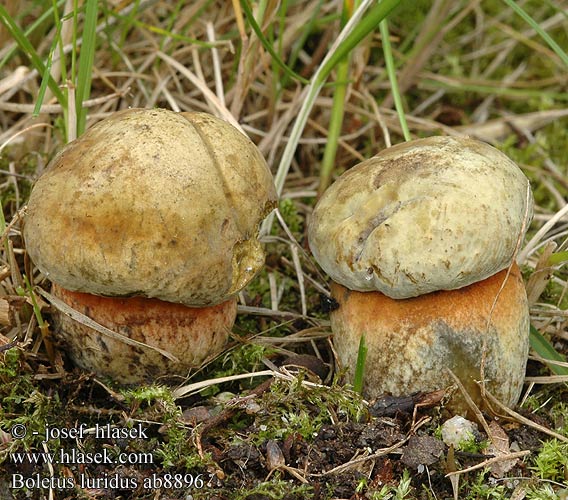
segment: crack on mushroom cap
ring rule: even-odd
[[[420,203],[425,197],[418,197],[403,201],[397,201],[380,208],[378,213],[375,217],[371,217],[368,221],[362,221],[364,226],[360,231],[353,248],[353,262],[357,262],[361,260],[361,256],[370,242],[373,233],[390,219],[398,212],[403,209],[408,205],[415,203]],[[348,225],[351,221],[352,215],[342,223]],[[373,270],[376,266],[370,265],[367,270]],[[369,210],[369,207],[365,207],[364,210]],[[379,254],[378,259],[381,259]]]
[[[36,266],[51,279],[68,289],[108,296],[130,296],[135,293],[197,307],[215,304],[227,299],[256,274],[265,257],[261,245],[242,242],[257,240],[258,228],[269,206],[275,207],[277,196],[268,166],[251,141],[227,123],[203,113],[180,114],[165,110],[130,109],[116,113],[89,129],[82,137],[66,146],[53,160],[32,191],[24,230],[28,251]],[[242,247],[257,253],[249,259],[233,257],[233,251]],[[202,134],[198,134],[189,120],[199,121]],[[229,203],[227,189],[235,201]],[[215,153],[211,153],[211,144],[217,145]],[[210,133],[204,130],[208,127],[217,129]],[[200,137],[208,134],[207,142]]]

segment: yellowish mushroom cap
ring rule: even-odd
[[[433,137],[407,142],[384,150],[374,157],[348,170],[324,194],[314,209],[308,230],[311,251],[325,272],[335,281],[352,290],[361,291],[379,291],[394,299],[413,297],[434,291],[457,289],[487,278],[510,265],[532,217],[532,196],[528,180],[516,164],[505,155],[486,143],[467,138]]]
[[[251,141],[228,123],[205,113],[177,113],[161,109],[130,109],[116,113],[89,129],[83,136],[69,144],[57,155],[35,185],[29,201],[24,232],[27,250],[37,267],[54,282],[69,290],[105,296],[143,296],[193,306],[216,305],[234,295],[254,277],[264,263],[264,252],[258,240],[259,223],[274,208],[277,198],[271,174],[264,159]]]

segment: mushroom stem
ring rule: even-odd
[[[172,362],[154,349],[149,348],[126,346],[120,340],[106,336],[60,311],[55,311],[53,315],[54,325],[67,348],[67,352],[75,364],[100,376],[107,376],[127,384],[152,381],[165,374],[169,377],[184,377],[208,358],[220,352],[226,343],[236,317],[237,301],[233,298],[214,306],[197,308],[151,298],[135,297],[123,298],[103,297],[85,293],[70,291],[54,283],[51,293],[70,307],[107,328],[134,340],[169,352],[179,359],[178,363]],[[170,365],[164,370],[164,364]]]
[[[474,401],[481,407],[486,407],[475,381],[480,379],[481,362],[485,348],[485,374],[487,389],[506,405],[514,405],[520,396],[529,348],[528,336],[529,320],[526,293],[518,267],[514,264],[508,277],[506,269],[487,279],[457,290],[435,292],[410,299],[392,299],[379,292],[362,292],[352,291],[336,283],[332,283],[332,295],[340,307],[331,313],[331,324],[334,335],[334,343],[341,364],[347,369],[348,378],[354,376],[359,340],[364,335],[368,349],[363,392],[370,400],[386,393],[398,396],[447,388],[453,383],[446,369],[452,370],[459,378]],[[455,392],[448,405],[450,412],[466,414],[468,408],[461,395]]]

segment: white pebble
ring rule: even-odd
[[[477,424],[468,420],[461,416],[457,415],[446,421],[442,426],[441,432],[443,442],[448,446],[453,445],[455,449],[460,449],[461,443],[469,441],[477,435]]]

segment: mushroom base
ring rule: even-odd
[[[137,297],[127,298],[110,298],[69,291],[53,283],[52,294],[70,307],[109,329],[132,339],[168,352],[177,358],[178,362],[172,361],[154,349],[146,347],[131,345],[101,333],[57,310],[53,314],[55,333],[63,342],[70,358],[78,367],[125,384],[172,380],[176,377],[186,377],[192,369],[200,366],[206,359],[219,353],[226,343],[235,320],[237,303],[235,298],[214,306],[202,308],[193,308],[160,300]]]
[[[467,392],[478,406],[487,408],[477,383],[481,378],[481,360],[485,358],[484,373],[487,390],[507,406],[517,404],[522,389],[529,347],[529,315],[526,293],[518,267],[515,264],[506,280],[507,272],[502,271],[485,280],[457,290],[435,292],[411,299],[394,300],[378,292],[355,292],[335,283],[332,284],[332,295],[340,307],[331,313],[331,325],[334,336],[334,344],[342,367],[346,368],[347,378],[352,381],[357,361],[359,343],[363,334],[368,349],[364,374],[364,396],[371,400],[384,394],[399,396],[448,388],[455,384],[449,369],[461,380]],[[466,414],[469,408],[460,392],[456,390],[445,408],[453,413]]]

